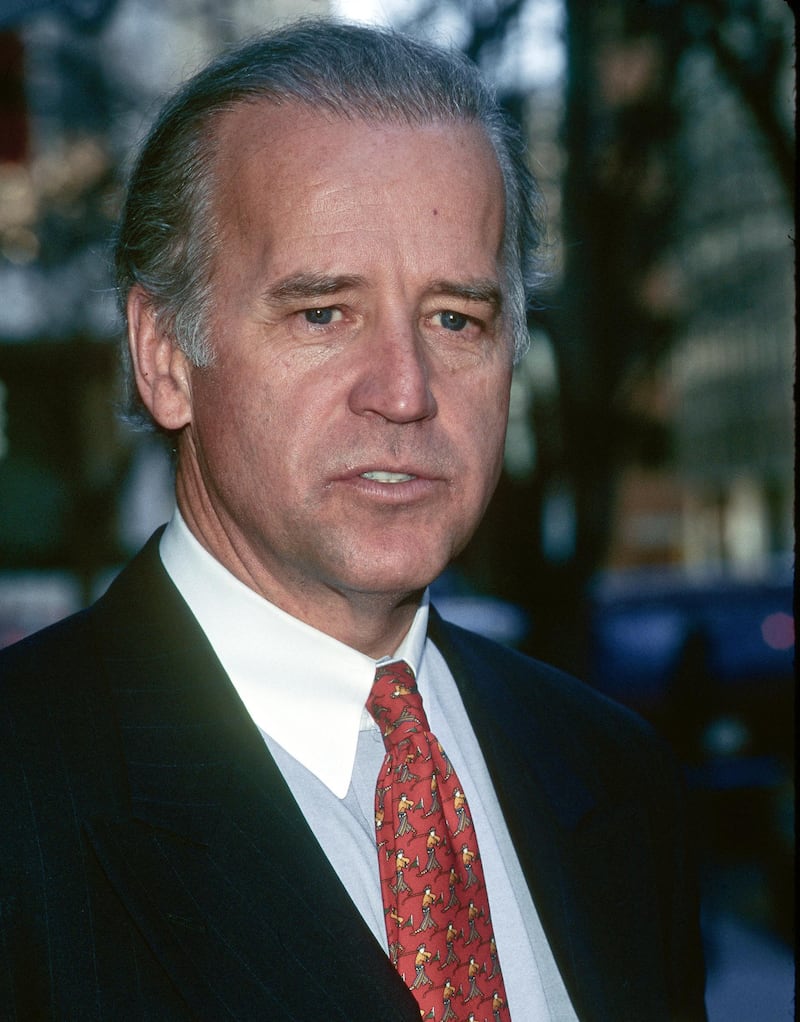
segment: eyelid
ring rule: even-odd
[[[460,318],[469,323],[477,322],[476,318],[465,312],[456,308],[448,307],[437,310],[433,315],[433,319],[438,318],[443,319],[444,317],[451,316]]]
[[[483,317],[460,307],[457,302],[452,305],[444,306],[436,309],[430,314],[430,318],[434,319],[445,316],[449,314],[462,318],[470,324],[478,326],[482,326],[486,325],[487,320]]]
[[[436,296],[431,315],[439,315],[449,312],[464,316],[471,321],[480,324],[488,324],[496,320],[500,314],[500,305],[488,298],[457,293],[450,294],[440,294]]]
[[[325,326],[332,324],[314,323],[307,315],[317,313],[332,313],[332,323],[336,323],[341,322],[344,318],[344,311],[341,306],[334,304],[327,305],[323,304],[314,304],[298,310],[298,315],[306,317],[306,321],[311,325]]]

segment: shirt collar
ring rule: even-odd
[[[376,661],[279,609],[238,580],[199,543],[176,510],[160,541],[160,555],[165,568],[193,613],[256,725],[317,777],[340,799],[346,795],[350,782],[365,705],[373,681],[376,663],[403,658],[418,672],[424,649],[428,617],[428,595],[426,591],[410,628],[397,650]]]

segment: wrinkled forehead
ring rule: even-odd
[[[239,104],[218,120],[213,164],[212,207],[219,254],[243,243],[255,254],[279,243],[303,242],[318,231],[320,237],[346,229],[381,232],[413,253],[413,230],[444,239],[463,235],[465,263],[479,247],[503,278],[504,206],[503,177],[493,148],[482,126],[471,121],[408,123],[345,117],[297,103],[279,104],[260,101]]]
[[[505,189],[500,164],[493,145],[483,125],[473,120],[418,120],[391,119],[358,115],[348,116],[297,101],[283,102],[259,99],[241,101],[216,115],[213,124],[212,186],[219,200],[240,195],[244,174],[257,174],[266,186],[280,186],[298,175],[339,171],[352,177],[360,170],[360,180],[369,181],[371,169],[385,173],[381,155],[390,146],[397,155],[396,174],[408,174],[409,187],[413,187],[413,173],[425,174],[426,169],[415,158],[428,142],[429,166],[437,162],[437,147],[460,147],[463,152],[463,172],[475,180],[477,188],[492,188],[495,202],[505,207]]]

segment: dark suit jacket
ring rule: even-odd
[[[191,614],[161,567],[154,539],[94,607],[0,654],[0,1019],[107,1020],[341,1020],[345,1022],[419,1022],[419,1010],[352,904],[306,824],[255,728]],[[660,1022],[703,1019],[702,966],[694,885],[685,857],[685,824],[679,783],[669,757],[638,721],[571,678],[436,619],[431,631],[459,684],[543,923],[577,1012],[584,1022]],[[516,1005],[515,1020],[527,1022],[525,1006]]]

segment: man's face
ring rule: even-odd
[[[190,420],[180,442],[178,491],[183,512],[206,546],[240,578],[284,609],[326,630],[325,608],[332,599],[409,595],[428,584],[463,547],[479,521],[495,486],[501,463],[512,362],[512,341],[501,308],[502,181],[495,157],[482,131],[473,125],[402,127],[331,118],[297,105],[279,108],[261,103],[241,105],[221,119],[216,167],[218,231],[211,336],[216,357],[212,368],[190,370]]]

